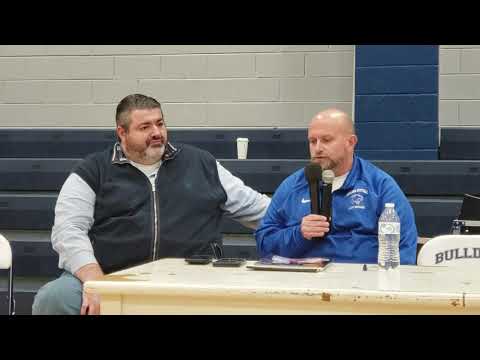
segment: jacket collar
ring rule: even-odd
[[[352,168],[351,168],[347,177],[344,183],[341,188],[346,190],[348,189],[352,189],[354,186],[359,177],[359,169],[360,163],[359,165],[360,160],[354,153],[353,157]]]
[[[113,151],[112,158],[111,160],[112,164],[122,164],[129,163],[129,160],[124,153],[120,144],[120,142],[116,142],[114,145]],[[174,147],[170,142],[168,142],[163,156],[161,161],[166,161],[175,158],[177,154],[181,151],[181,148]]]

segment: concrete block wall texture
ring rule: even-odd
[[[440,127],[480,127],[480,45],[441,45],[440,50],[439,111]]]
[[[438,158],[438,77],[439,49],[438,45],[358,45],[355,49],[355,125],[359,138],[357,153],[369,159],[391,159],[400,160],[415,159],[432,160]]]
[[[40,127],[45,126],[112,127],[115,103],[128,93],[164,87],[171,98],[163,99],[170,126],[305,126],[314,113],[327,106],[337,106],[351,113],[353,53],[354,45],[174,45],[140,46],[117,45],[113,46],[93,45],[0,45],[0,127]],[[480,45],[440,45],[439,67],[439,127],[459,127],[480,126]],[[270,84],[260,81],[257,90],[250,95],[245,88],[263,79],[270,79]],[[179,80],[191,85],[193,90],[185,90],[186,100],[178,99],[184,88]],[[230,87],[234,87],[222,94],[221,87]],[[195,91],[201,91],[199,98],[195,98]],[[248,97],[241,98],[247,92]]]
[[[153,96],[162,102],[168,127],[305,127],[317,111],[333,106],[352,113],[354,45],[130,45],[20,45],[0,45],[0,127],[113,127],[115,106],[121,98],[131,93],[138,92]]]

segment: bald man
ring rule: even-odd
[[[358,140],[351,120],[347,114],[337,109],[327,109],[314,116],[308,130],[308,138],[311,160],[321,166],[323,170],[329,169],[333,171],[335,176],[332,188],[332,223],[327,223],[325,216],[310,214],[310,199],[309,188],[303,167],[284,180],[275,193],[265,216],[255,234],[259,255],[264,258],[273,255],[296,258],[315,257],[326,257],[338,262],[367,263],[376,263],[378,255],[378,219],[386,203],[393,202],[401,222],[400,257],[401,264],[416,264],[417,231],[413,211],[409,202],[393,178],[369,162],[355,155],[354,150]],[[312,238],[324,237],[318,240]]]

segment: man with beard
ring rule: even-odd
[[[52,230],[52,245],[59,255],[59,267],[65,271],[59,278],[43,286],[36,295],[32,309],[32,314],[99,314],[99,296],[83,293],[82,285],[85,281],[97,279],[108,273],[167,257],[184,257],[200,254],[211,254],[212,245],[221,243],[220,223],[224,214],[254,229],[269,205],[270,199],[248,187],[219,164],[210,153],[188,145],[172,144],[168,142],[167,131],[160,103],[146,95],[132,94],[121,100],[116,109],[116,131],[120,142],[103,152],[91,154],[74,168],[61,189],[55,209],[55,221]]]
[[[332,223],[327,222],[326,217],[310,213],[310,198],[309,187],[303,168],[286,178],[275,192],[268,210],[255,234],[258,252],[262,258],[276,255],[295,258],[325,257],[337,262],[376,263],[378,254],[378,241],[377,232],[378,220],[386,203],[394,203],[401,222],[400,257],[401,264],[416,264],[416,255],[417,233],[413,211],[409,202],[393,178],[369,162],[355,155],[354,151],[357,141],[352,121],[345,112],[335,109],[329,109],[319,113],[312,119],[308,131],[308,138],[311,161],[320,165],[323,170],[332,170],[335,176],[332,187]]]

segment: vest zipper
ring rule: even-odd
[[[154,229],[153,230],[154,239],[153,246],[152,256],[152,260],[155,261],[156,255],[156,251],[158,239],[158,226],[157,226],[159,221],[157,212],[158,214],[157,204],[156,197],[157,199],[156,193],[156,189],[155,185],[156,177],[153,182],[151,181],[149,176],[148,176],[142,171],[138,168],[132,164],[128,164],[131,166],[137,171],[143,175],[147,180],[149,182],[152,189],[153,203],[153,221],[152,221]],[[158,175],[159,169],[158,171],[157,169],[157,177]]]
[[[157,222],[158,217],[157,214],[158,210],[157,209],[156,192],[155,183],[156,179],[152,182],[148,176],[137,168],[135,166],[131,165],[133,167],[143,175],[147,180],[150,184],[152,190],[153,202],[153,222],[152,220],[153,226],[153,230],[154,238],[152,256],[152,261],[154,261],[156,257],[156,253],[158,233],[158,225],[157,227],[158,221]]]
[[[154,182],[150,182],[152,187],[152,191],[154,206],[154,210],[153,215],[154,219],[153,223],[154,229],[154,237],[153,252],[153,256],[152,260],[155,261],[156,255],[157,241],[158,233],[157,218],[158,220],[157,211],[156,192],[155,184]]]

